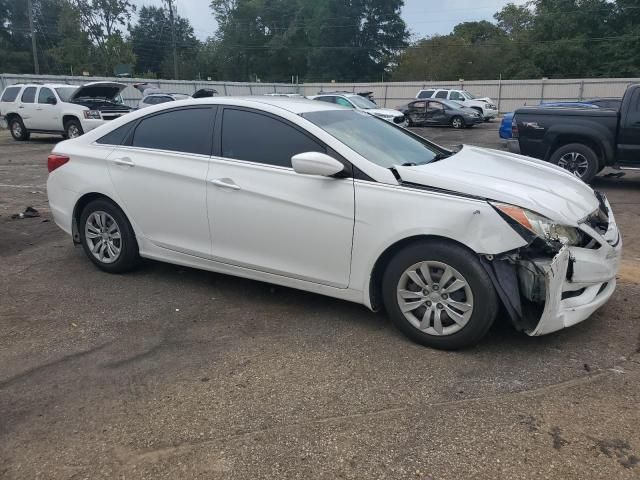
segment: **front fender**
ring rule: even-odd
[[[447,193],[421,190],[372,182],[355,181],[356,210],[353,241],[352,271],[350,287],[368,293],[370,277],[376,263],[383,253],[398,243],[409,238],[424,237],[439,237],[457,242],[479,254],[497,254],[523,246],[527,243],[518,235],[486,201],[472,198],[466,198]]]

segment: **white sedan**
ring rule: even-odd
[[[83,247],[89,259],[105,272],[124,272],[136,266],[142,257],[279,284],[364,304],[373,311],[384,307],[395,324],[414,341],[437,348],[461,348],[478,342],[488,331],[502,306],[517,329],[534,336],[549,333],[585,320],[613,295],[622,241],[607,199],[567,172],[550,164],[503,152],[467,146],[452,152],[386,121],[328,103],[280,97],[217,97],[166,103],[136,111],[75,139],[57,144],[49,158],[48,196],[55,222]]]

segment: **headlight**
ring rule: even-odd
[[[83,112],[84,114],[85,119],[101,119],[101,115],[99,111],[97,110],[87,110]]]
[[[564,244],[573,245],[577,245],[581,244],[582,234],[580,230],[574,227],[558,224],[547,218],[526,209],[511,205],[493,203],[492,205],[500,211],[531,232],[541,238],[547,240],[558,241]]]
[[[394,118],[394,115],[378,114],[374,114],[380,118],[386,119],[390,119]]]

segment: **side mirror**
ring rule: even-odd
[[[46,103],[51,105],[55,105],[57,102],[55,98],[56,97],[47,97],[46,102]]]
[[[344,170],[344,165],[332,157],[323,153],[317,152],[305,152],[296,155],[291,158],[293,168],[296,173],[308,175],[327,176],[331,176],[339,173]]]

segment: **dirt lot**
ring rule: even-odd
[[[531,478],[640,479],[640,357],[639,353],[640,313],[640,175],[627,174],[623,179],[603,178],[595,183],[610,196],[626,242],[619,286],[613,298],[589,320],[573,328],[541,338],[524,337],[500,322],[478,348],[456,353],[431,350],[413,344],[396,331],[383,314],[375,314],[358,305],[262,283],[152,262],[129,275],[112,276],[99,272],[50,220],[45,191],[47,154],[58,139],[43,137],[19,144],[0,131],[0,479],[127,479],[160,478],[252,479],[315,478],[466,479]],[[467,131],[419,129],[420,133],[445,145],[467,143],[501,149],[496,122]],[[10,214],[22,211],[28,205],[42,212],[41,218],[10,220]]]

